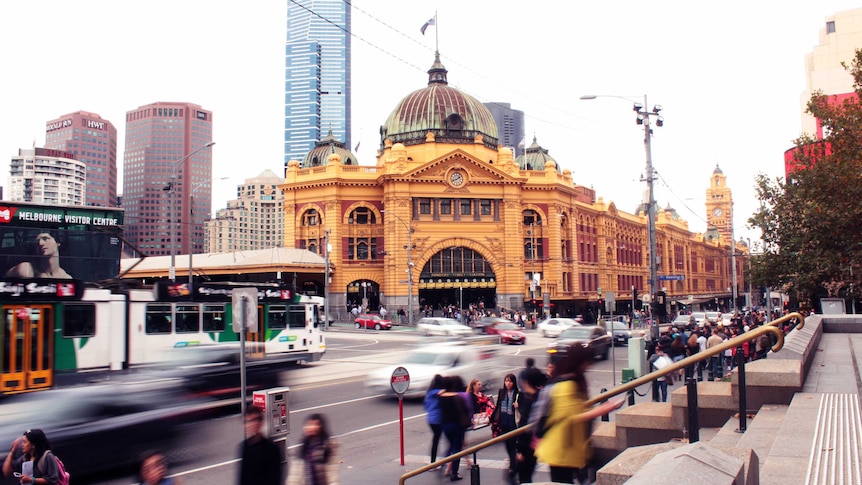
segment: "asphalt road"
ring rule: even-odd
[[[282,375],[282,385],[290,386],[290,433],[288,439],[289,451],[294,452],[301,437],[302,422],[310,413],[322,413],[329,418],[331,429],[340,444],[341,483],[377,485],[396,483],[400,475],[429,462],[430,436],[421,402],[416,400],[403,400],[405,465],[401,466],[401,448],[398,400],[390,395],[371,394],[365,389],[364,380],[371,370],[401,362],[415,345],[428,339],[409,330],[381,331],[357,331],[345,327],[327,333],[327,353],[322,361],[287,370]],[[238,447],[242,437],[241,420],[235,407],[228,415],[187,425],[185,442],[171,453],[172,473],[182,478],[184,484],[231,484],[236,482]],[[528,331],[528,344],[521,346],[501,346],[500,376],[522,369],[526,357],[533,357],[540,367],[546,363],[545,345],[553,341]],[[621,369],[627,366],[627,349],[616,348],[616,361],[597,361],[588,375],[592,394],[612,385],[612,368],[619,375]],[[501,445],[482,451],[478,458],[485,483],[501,483],[505,452]],[[108,477],[99,477],[94,483],[121,485],[136,483],[136,477],[128,472]],[[442,481],[438,474],[426,474],[407,481],[411,485],[421,485]],[[486,429],[468,433],[468,441],[474,444],[490,438],[490,431]],[[547,479],[546,471],[536,473],[536,479]],[[441,442],[441,454],[446,448],[445,437]]]

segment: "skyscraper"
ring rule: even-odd
[[[86,199],[84,204],[90,206],[117,207],[117,130],[111,122],[103,119],[97,114],[79,110],[47,122],[45,148],[61,150],[72,154],[72,158],[84,163],[86,167]]]
[[[302,160],[324,133],[331,131],[336,138],[350,147],[350,92],[351,38],[349,33],[351,26],[350,4],[341,0],[290,0],[287,6],[287,34],[285,56],[285,167],[290,159]]]
[[[515,149],[514,156],[523,155],[527,146],[525,136],[524,119],[524,115],[523,111],[512,109],[510,103],[496,102],[491,102],[487,103],[483,103],[488,109],[493,117],[498,129],[499,142],[500,146],[510,147]]]
[[[212,149],[199,149],[212,141],[212,113],[195,104],[175,102],[157,102],[126,112],[126,135],[124,157],[123,204],[125,211],[125,234],[127,239],[147,255],[171,255],[171,222],[176,221],[177,246],[174,254],[200,253],[203,249],[203,223],[211,217]],[[174,197],[174,214],[171,214],[171,197]]]
[[[35,148],[31,149],[19,149],[18,157],[12,157],[10,167],[9,189],[10,201],[25,202],[53,205],[85,205],[87,166],[74,158],[73,154],[56,149]]]

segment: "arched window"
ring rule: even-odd
[[[317,209],[309,209],[303,213],[301,224],[303,226],[315,226],[319,224],[319,215]]]
[[[349,213],[348,224],[376,224],[376,217],[375,213],[366,207],[358,207]]]

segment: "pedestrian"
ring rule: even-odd
[[[379,310],[379,314],[381,318],[386,319],[388,313],[386,309],[383,305],[380,305]]]
[[[529,423],[529,419],[533,406],[538,398],[538,394],[547,381],[547,377],[535,367],[525,372],[523,377],[518,380],[521,390],[518,397],[518,427],[522,427]],[[532,440],[532,433],[523,433],[516,437],[516,457],[519,482],[523,484],[532,483],[532,476],[535,470],[536,462]]]
[[[20,480],[21,484],[55,485],[59,482],[60,468],[56,458],[51,451],[51,446],[44,432],[40,429],[32,429],[25,431],[21,440],[21,448],[24,453]],[[28,461],[32,462],[31,467],[25,466]]]
[[[13,440],[10,450],[3,463],[3,474],[7,477],[12,477],[15,472],[20,473],[22,468],[22,464],[24,460],[23,442],[23,435]],[[18,479],[13,482],[9,479],[2,483],[20,483]]]
[[[425,396],[423,403],[426,414],[428,424],[432,431],[432,439],[430,457],[430,463],[437,462],[437,453],[440,439],[442,435],[442,413],[439,400],[439,394],[444,391],[444,379],[439,373],[433,377]]]
[[[482,415],[483,417],[478,417],[474,418],[474,427],[483,427],[488,425],[490,421],[490,417],[495,410],[495,404],[491,397],[484,393],[482,384],[479,379],[475,378],[471,380],[466,389],[467,393],[471,399],[471,406],[473,415]],[[478,425],[475,421],[478,419],[482,421]]]
[[[560,360],[555,369],[556,378],[549,392],[549,411],[543,427],[543,436],[535,451],[537,460],[550,466],[550,482],[573,484],[576,473],[582,483],[587,479],[587,467],[592,456],[592,450],[589,443],[591,432],[591,423],[594,418],[607,414],[623,404],[624,399],[609,401],[589,409],[585,408],[584,403],[588,398],[588,387],[585,374],[590,365],[595,361],[592,350],[577,343],[569,347],[565,357]]]
[[[401,325],[404,325],[406,321],[406,313],[403,307],[399,307],[398,311],[397,309],[397,314],[399,321]]]
[[[447,457],[462,451],[466,429],[471,425],[470,414],[465,400],[461,392],[463,381],[458,377],[448,377],[443,379],[447,389],[438,395],[441,409],[443,432],[449,443],[449,448],[447,452]],[[451,481],[457,481],[463,478],[459,473],[460,459],[451,461],[444,474],[449,477]]]
[[[303,440],[300,451],[303,462],[302,485],[334,485],[338,483],[337,445],[328,428],[326,418],[321,414],[316,413],[307,417],[303,425]]]
[[[666,355],[661,347],[658,347],[656,351],[656,357],[651,364],[654,371],[659,371],[666,367],[672,363],[671,359]],[[668,378],[673,378],[670,376],[663,375],[655,379],[660,393],[660,402],[667,402],[668,388]]]
[[[140,485],[181,485],[180,478],[166,477],[168,467],[165,457],[160,451],[152,450],[144,454],[141,459],[140,470],[140,474],[141,480]]]
[[[509,373],[504,378],[504,386],[498,392],[497,406],[491,418],[492,425],[499,430],[497,434],[504,434],[515,429],[517,425],[516,413],[518,412],[518,404],[517,402],[520,392],[517,385],[517,380],[514,374]],[[514,478],[517,472],[516,438],[510,438],[504,442],[509,460],[509,470],[508,470],[510,482],[514,481]]]
[[[518,376],[518,381],[522,383],[527,374],[530,370],[535,368],[535,360],[531,357],[527,357],[525,361],[525,368],[521,370]]]
[[[242,444],[240,450],[241,463],[239,469],[239,485],[282,485],[282,473],[281,452],[278,446],[271,440],[263,435],[261,431],[264,417],[261,409],[255,406],[247,408],[244,418],[246,440]]]

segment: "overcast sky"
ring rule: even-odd
[[[631,213],[643,196],[643,133],[627,100],[611,98],[581,101],[582,94],[616,95],[663,105],[664,127],[654,129],[652,160],[659,175],[655,193],[660,206],[673,205],[694,231],[705,231],[704,194],[716,163],[723,170],[733,191],[737,237],[757,237],[745,229],[746,220],[757,207],[752,183],[757,172],[783,176],[783,153],[800,133],[800,94],[805,89],[804,56],[816,45],[827,16],[861,5],[849,0],[765,2],[733,0],[719,2],[645,1],[588,2],[572,1],[455,1],[353,0],[353,145],[362,141],[357,154],[361,164],[374,165],[380,127],[401,97],[426,85],[436,39],[452,85],[484,101],[506,102],[525,112],[528,143],[534,135],[564,169],[571,169],[576,183],[594,187],[599,195]],[[283,176],[284,53],[287,0],[261,0],[243,3],[207,0],[150,0],[146,2],[107,0],[34,0],[0,3],[0,61],[5,73],[0,95],[0,182],[8,185],[9,159],[21,149],[45,143],[45,121],[79,110],[94,112],[113,123],[119,131],[118,162],[121,177],[124,117],[128,110],[156,101],[189,101],[214,112],[213,178],[229,177],[213,181],[213,209],[224,207],[242,181],[269,169]],[[422,36],[418,30],[436,11],[439,22]]]

